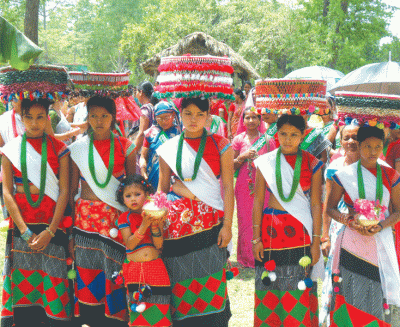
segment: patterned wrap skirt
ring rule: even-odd
[[[231,315],[228,298],[225,267],[226,267],[228,253],[226,248],[220,249],[217,244],[218,237],[222,224],[220,218],[220,212],[200,201],[192,200],[185,198],[174,201],[167,220],[163,253],[163,259],[170,277],[172,289],[171,297],[173,326],[228,326],[228,322]]]
[[[68,237],[64,230],[58,229],[45,250],[40,252],[31,250],[26,241],[21,238],[20,232],[10,218],[10,227],[7,234],[6,249],[3,276],[3,294],[2,298],[1,327],[13,326],[18,317],[14,318],[14,309],[18,311],[18,315],[24,315],[24,310],[35,316],[31,316],[31,322],[35,322],[36,313],[32,308],[44,308],[44,318],[52,325],[63,323],[68,324],[72,314],[72,307],[70,301],[69,282],[66,275],[68,271],[66,261],[68,253]],[[56,204],[51,198],[45,196],[38,208],[32,208],[27,201],[25,194],[16,194],[15,199],[22,215],[28,227],[34,234],[38,235],[48,227],[51,222]],[[33,202],[37,200],[38,195],[32,195]]]
[[[122,243],[122,238],[120,232],[115,240],[109,236],[110,230],[116,227],[115,223],[119,216],[120,212],[116,209],[101,201],[92,201],[80,199],[76,202],[76,214],[74,230],[75,246],[75,262],[77,274],[77,279],[75,285],[75,303],[74,312],[75,316],[80,316],[80,304],[93,306],[104,305],[105,309],[104,315],[109,318],[113,318],[122,321],[128,321],[128,314],[126,302],[126,291],[123,285],[117,285],[112,281],[112,275],[116,272],[120,272],[126,255],[126,251],[125,247]]]
[[[314,282],[312,288],[307,288],[303,291],[298,289],[298,283],[311,275],[311,269],[306,269],[299,265],[299,260],[304,256],[310,256],[310,239],[304,227],[297,219],[286,212],[274,209],[265,208],[262,224],[262,240],[264,248],[264,258],[262,263],[256,260],[255,293],[255,305],[254,326],[269,326],[276,327],[285,326],[289,327],[296,326],[318,327],[318,308],[317,283]],[[276,264],[275,271],[277,279],[268,286],[264,285],[261,276],[266,271],[264,264],[270,260],[274,260]]]
[[[171,326],[172,322],[170,310],[171,286],[167,270],[161,258],[146,262],[136,262],[124,260],[123,268],[123,274],[127,291],[129,315],[130,315],[129,326]],[[133,299],[133,295],[142,285],[148,285],[151,289],[151,295],[139,301]],[[145,311],[141,313],[133,312],[130,307],[133,303],[138,304],[145,303],[146,307]]]

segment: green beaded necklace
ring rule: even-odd
[[[177,157],[176,164],[176,168],[179,178],[183,181],[192,181],[196,179],[197,175],[204,152],[205,148],[206,141],[207,135],[207,130],[203,128],[203,133],[202,135],[200,144],[199,149],[196,155],[194,166],[194,170],[193,174],[191,178],[183,178],[182,171],[182,155],[184,136],[184,132],[181,133],[178,144]]]
[[[109,165],[107,173],[107,177],[104,183],[100,183],[97,179],[95,171],[94,163],[93,150],[94,146],[93,139],[93,132],[90,137],[89,152],[89,169],[92,177],[96,185],[100,188],[105,188],[109,183],[111,179],[112,174],[114,167],[114,134],[110,131],[111,136],[110,137],[110,150],[109,161]]]
[[[36,208],[40,205],[43,199],[45,191],[46,180],[47,164],[47,138],[45,132],[42,137],[41,160],[40,183],[39,196],[36,202],[33,201],[29,185],[27,167],[27,137],[25,132],[22,136],[21,149],[21,169],[23,184],[24,191],[26,195],[27,200],[31,207]]]
[[[382,170],[379,164],[377,162],[377,170],[376,191],[376,200],[379,200],[380,203],[382,203],[383,192],[382,171]],[[365,194],[365,190],[362,171],[361,164],[361,160],[358,161],[357,171],[358,187],[359,199],[364,199],[366,198]]]
[[[301,168],[302,162],[302,153],[300,149],[297,153],[295,166],[292,187],[289,195],[287,198],[283,193],[282,183],[281,166],[281,147],[279,147],[277,152],[275,173],[277,186],[279,195],[282,201],[286,202],[290,202],[293,198],[298,187],[300,179]]]

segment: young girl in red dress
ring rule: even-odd
[[[172,322],[169,308],[171,289],[167,270],[162,260],[159,256],[163,245],[163,237],[162,233],[164,220],[155,218],[143,212],[143,207],[152,189],[151,185],[140,175],[132,175],[123,179],[117,192],[117,198],[120,203],[125,205],[129,210],[121,215],[118,220],[118,227],[125,242],[127,256],[123,265],[123,274],[127,291],[130,320],[129,326],[171,326]],[[140,291],[141,287],[148,285],[152,293]]]

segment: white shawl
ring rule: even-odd
[[[29,142],[27,142],[27,167],[28,179],[38,188],[40,188],[41,155],[37,152]],[[21,149],[22,137],[18,136],[10,141],[2,148],[2,152],[12,163],[20,172],[21,170]],[[59,181],[48,162],[47,162],[45,191],[45,194],[55,201],[57,201],[59,196]]]
[[[300,184],[299,184],[294,197],[291,202],[286,202],[282,201],[279,195],[276,181],[275,170],[277,153],[278,149],[261,156],[254,161],[255,166],[259,168],[272,192],[283,208],[291,215],[301,222],[306,229],[311,238],[313,234],[313,219],[311,213],[311,209],[310,202],[302,190]],[[282,179],[282,186],[283,192],[287,197],[290,192],[294,174],[294,170],[286,160],[284,155],[281,153],[281,170],[283,178]],[[321,253],[318,263],[313,268],[311,277],[314,281],[318,278],[323,278],[323,257]]]
[[[379,270],[383,293],[389,304],[400,306],[400,281],[399,268],[397,260],[393,237],[391,228],[386,228],[374,235],[377,247]],[[358,162],[357,162],[337,172],[336,174],[344,188],[354,203],[359,197],[358,192],[357,169]],[[367,200],[376,201],[376,185],[377,179],[369,170],[362,166],[362,171],[365,188],[365,195]],[[387,188],[383,184],[383,192],[382,205],[389,207],[390,197],[390,193]],[[388,217],[390,211],[386,210],[385,217]]]
[[[185,185],[195,196],[208,205],[218,210],[224,210],[224,204],[221,195],[220,185],[212,170],[203,158],[202,159],[196,179],[190,182],[182,181]],[[176,164],[178,143],[179,141],[180,135],[178,135],[166,142],[157,149],[157,154],[162,157],[164,161],[168,164],[172,171],[177,175]],[[182,172],[183,176],[193,176],[195,158],[197,153],[193,149],[186,141],[183,142],[182,159]]]
[[[78,167],[85,180],[98,198],[109,205],[123,212],[127,210],[127,208],[116,201],[116,192],[120,183],[114,176],[112,176],[108,185],[104,188],[99,188],[94,181],[89,168],[89,148],[90,140],[88,134],[77,141],[68,146],[71,152],[71,157],[72,159]],[[95,147],[93,152],[95,171],[97,179],[101,182],[105,181],[107,176],[108,170]]]

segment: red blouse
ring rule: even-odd
[[[53,136],[47,135],[47,160],[55,175],[58,176],[59,170],[59,159],[66,155],[70,152],[62,141],[57,140]],[[27,138],[27,140],[38,153],[41,154],[42,142],[42,137],[38,138]],[[14,176],[15,184],[22,184],[22,174],[14,165],[12,167]]]
[[[323,166],[323,162],[318,159],[306,151],[302,150],[302,161],[300,177],[300,185],[304,193],[308,193],[310,191],[311,185],[312,176]],[[293,169],[295,168],[297,154],[292,154],[288,155],[285,155],[286,160]],[[267,189],[271,192],[269,188],[267,183]]]
[[[207,136],[206,144],[203,156],[203,158],[207,163],[217,177],[221,174],[221,169],[220,158],[223,153],[228,149],[230,145],[229,140],[217,134],[213,134]],[[185,141],[197,152],[200,146],[201,136],[200,138],[188,139],[190,138],[185,138]]]
[[[137,230],[138,230],[141,225],[143,218],[140,214],[135,213],[128,211],[123,213],[122,213],[118,219],[117,223],[120,230],[129,227],[130,229],[132,234]],[[148,228],[143,238],[136,247],[136,248],[132,250],[126,249],[126,253],[132,253],[142,248],[151,246],[152,247],[153,247],[153,243],[150,228]]]

